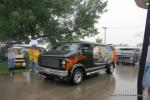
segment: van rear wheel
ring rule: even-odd
[[[112,63],[108,65],[106,72],[108,74],[112,74],[114,70],[114,65]]]
[[[82,82],[84,74],[83,75],[83,70],[80,68],[76,68],[73,73],[72,78],[71,80],[73,84],[78,84]]]

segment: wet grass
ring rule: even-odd
[[[4,62],[3,60],[1,64],[0,65],[0,74],[7,74],[8,72],[7,63],[6,59]]]
[[[0,62],[0,75],[7,74],[9,73],[8,68],[7,60],[4,60],[4,62],[3,60],[1,64]],[[15,72],[24,72],[29,70],[29,67],[27,66],[24,68],[15,68]],[[27,63],[29,62],[27,62],[26,65],[29,65]]]

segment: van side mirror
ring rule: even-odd
[[[82,51],[84,52],[89,51],[91,50],[91,46],[88,44],[84,44],[82,47]]]
[[[83,52],[90,51],[90,47],[83,47],[82,51],[83,49]]]

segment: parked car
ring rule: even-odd
[[[58,44],[51,49],[51,50],[40,55],[39,60],[39,66],[40,66],[39,70],[39,74],[45,75],[46,77],[50,77],[68,80],[74,84],[78,84],[81,83],[85,76],[90,75],[96,73],[100,71],[106,71],[106,73],[111,74],[113,73],[115,66],[114,53],[114,47],[110,45],[103,45],[80,41],[81,42],[66,42]]]
[[[18,47],[23,48],[23,52],[25,59],[28,59],[28,49],[32,46],[28,45],[18,45]],[[38,47],[40,51],[40,53],[42,53],[46,51],[46,49],[42,47]]]
[[[124,64],[129,63],[127,64],[137,65],[138,66],[140,62],[141,52],[141,48],[135,47],[121,47],[117,49],[117,64],[121,63]]]
[[[15,47],[15,48],[17,52],[16,58],[15,61],[15,68],[25,68],[26,67],[26,63],[24,55],[23,48],[21,47]]]

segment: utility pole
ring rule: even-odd
[[[104,42],[106,45],[106,32],[108,28],[106,27],[102,27],[104,30]]]
[[[143,42],[142,53],[141,52],[140,65],[138,74],[137,87],[137,100],[143,100],[143,96],[144,98],[143,93],[143,79],[145,68],[147,54],[149,42],[150,38],[149,40],[150,34],[150,27],[149,29],[150,25],[149,21],[150,19],[150,0],[135,0],[138,6],[145,9],[148,9],[147,13],[147,17],[146,21],[145,30]]]

